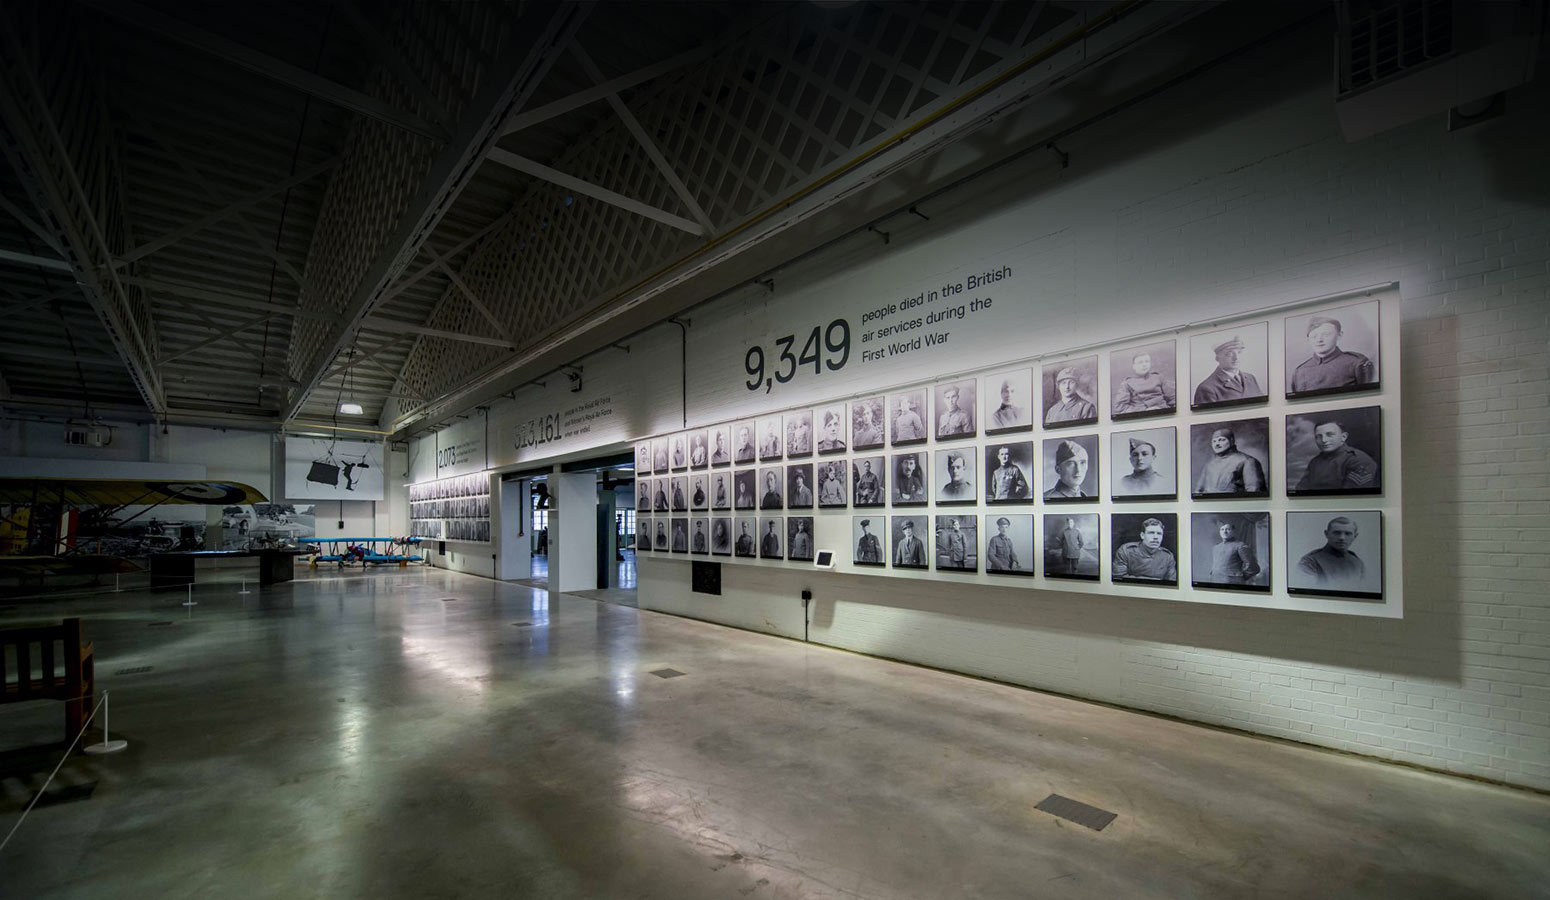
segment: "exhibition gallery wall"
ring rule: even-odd
[[[624,451],[636,456],[639,606],[1304,742],[1550,789],[1550,612],[1545,595],[1547,328],[1550,226],[1535,148],[1546,144],[1545,116],[1528,113],[1453,134],[1431,120],[1349,144],[1340,136],[1329,97],[1326,44],[1296,35],[1199,78],[1197,83],[1062,140],[1071,167],[1035,152],[883,226],[892,240],[861,232],[772,278],[691,310],[687,331],[662,323],[581,361],[585,388],[573,393],[560,377],[522,389],[457,434],[425,437],[410,452],[416,482],[437,479],[436,455],[460,441],[477,440],[493,470]],[[720,595],[692,591],[693,563],[720,564]],[[1545,90],[1533,87],[1520,102],[1545,108]]]

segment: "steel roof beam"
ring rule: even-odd
[[[71,265],[67,260],[39,256],[32,254],[0,249],[0,262],[6,262],[24,265],[29,265],[56,271],[69,272],[73,270]]]
[[[141,276],[124,276],[123,282],[159,294],[168,294],[236,308],[270,312],[302,318],[320,319],[332,319],[328,315],[296,306],[234,295],[167,278],[153,278]]]
[[[445,142],[449,137],[443,129],[419,117],[360,91],[339,84],[192,25],[131,0],[81,0],[86,6],[131,25],[139,27],[302,92],[319,98],[356,113],[373,118],[438,142]]]
[[[707,235],[707,230],[703,225],[657,208],[502,149],[497,148],[490,151],[488,159],[539,179],[550,182],[625,210],[697,236]]]
[[[496,338],[422,326],[396,320],[381,318],[373,318],[364,322],[361,327],[366,330],[411,335],[419,335],[497,347],[510,350],[517,349],[510,340],[503,338]]]
[[[64,251],[56,236],[52,234],[30,216],[19,206],[4,196],[0,194],[0,207],[47,245],[51,249],[58,255],[63,256]]]
[[[481,80],[480,90],[470,102],[452,140],[439,151],[413,199],[398,217],[392,234],[369,265],[346,300],[321,347],[297,374],[304,387],[294,395],[286,410],[285,419],[295,417],[362,322],[400,274],[408,267],[458,196],[475,175],[478,165],[500,137],[502,124],[526,103],[593,8],[592,3],[560,3],[545,7],[549,10],[542,28],[533,28],[527,53],[504,52]],[[539,7],[528,7],[536,17]],[[527,37],[519,28],[517,37]]]

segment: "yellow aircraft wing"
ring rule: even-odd
[[[196,505],[243,505],[267,502],[266,496],[255,488],[238,482],[195,481],[170,482],[165,481],[31,477],[27,478],[0,478],[0,504],[19,505],[44,504],[79,507],[173,504]]]

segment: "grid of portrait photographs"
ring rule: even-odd
[[[410,536],[427,539],[483,543],[491,542],[489,474],[483,472],[408,485]]]
[[[1004,575],[1143,588],[1139,595],[1244,604],[1264,595],[1384,600],[1384,510],[1397,508],[1397,498],[1385,498],[1383,430],[1398,401],[1381,390],[1380,301],[1373,300],[1190,328],[1081,355],[1061,355],[866,396],[780,411],[682,433],[690,475],[655,475],[678,470],[672,435],[640,442],[634,455],[642,471],[635,504],[663,524],[663,512],[711,512],[710,518],[684,520],[686,552],[801,563],[848,538],[840,560],[858,568],[969,573],[991,582]],[[1299,509],[1301,497],[1347,497],[1367,505],[1349,509]],[[1269,371],[1271,338],[1285,342],[1285,366]],[[701,465],[695,434],[703,434],[707,474],[692,474]],[[703,520],[708,550],[697,550],[695,523]],[[1281,446],[1272,447],[1272,428],[1282,428]]]

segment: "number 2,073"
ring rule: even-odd
[[[797,338],[793,335],[782,336],[774,342],[778,350],[777,367],[773,373],[766,375],[766,355],[764,349],[757,345],[749,347],[745,355],[745,368],[749,378],[746,384],[748,390],[769,392],[777,382],[783,384],[790,382],[802,368],[811,365],[814,375],[822,374],[826,366],[829,371],[838,371],[849,361],[851,331],[847,320],[842,318],[833,321],[826,327],[814,326],[805,341],[799,354],[793,353]]]

